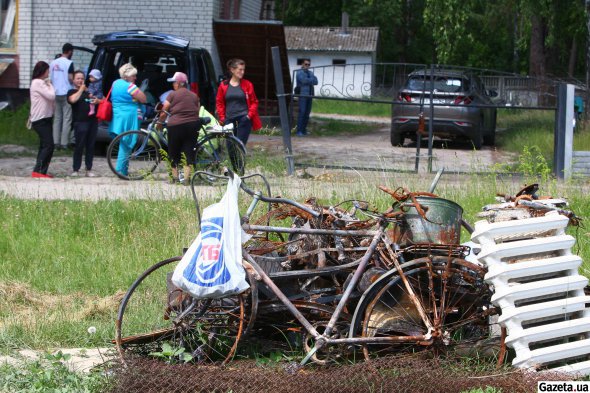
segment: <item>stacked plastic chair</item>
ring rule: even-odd
[[[489,269],[484,279],[494,288],[492,302],[502,310],[497,323],[507,329],[506,345],[515,349],[516,356],[511,364],[520,368],[541,369],[586,375],[590,374],[590,296],[585,295],[584,290],[589,280],[578,272],[583,260],[571,252],[576,239],[564,232],[570,219],[554,206],[565,205],[565,200],[551,199],[531,202],[537,209],[531,209],[514,202],[507,202],[497,205],[490,205],[482,215],[488,219],[476,223],[471,239],[482,247],[476,258]],[[548,209],[538,209],[540,204],[544,204]]]

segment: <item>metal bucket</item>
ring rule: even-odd
[[[419,243],[446,244],[459,244],[461,232],[462,207],[452,201],[440,198],[426,197],[416,197],[417,201],[425,212],[425,219],[421,216],[413,205],[406,203],[404,208],[405,212],[404,217],[404,221],[400,224],[398,238],[398,243],[403,246]]]

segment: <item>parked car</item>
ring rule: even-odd
[[[198,94],[202,104],[209,112],[214,113],[215,109],[215,99],[217,86],[216,77],[211,56],[205,48],[191,48],[189,40],[178,36],[167,34],[134,30],[97,35],[91,40],[96,47],[87,69],[99,69],[103,76],[103,91],[105,98],[114,80],[119,78],[119,67],[126,63],[132,63],[138,70],[136,85],[147,84],[146,95],[148,99],[145,122],[149,123],[153,115],[153,106],[158,102],[161,95],[172,88],[172,84],[166,81],[177,71],[185,72],[189,79],[189,89]],[[110,143],[107,123],[101,123],[97,137],[97,143]]]
[[[427,131],[430,114],[430,105],[431,95],[434,107],[433,126],[434,135],[446,138],[471,140],[475,149],[480,149],[484,145],[494,145],[497,112],[492,99],[495,92],[486,90],[480,78],[468,71],[446,70],[440,69],[434,71],[431,78],[431,70],[422,70],[411,72],[405,84],[398,94],[397,103],[393,105],[393,111],[391,131],[391,144],[395,146],[402,145],[407,136],[415,141],[421,112],[425,120],[425,131]]]

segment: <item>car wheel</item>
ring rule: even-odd
[[[480,120],[478,126],[473,135],[472,140],[473,145],[476,150],[480,150],[482,148],[483,144],[483,118],[480,118]]]
[[[392,147],[393,146],[401,146],[403,143],[404,139],[402,135],[393,127],[392,126],[390,139]]]

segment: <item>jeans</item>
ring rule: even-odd
[[[67,146],[70,142],[70,138],[72,119],[72,112],[71,105],[67,101],[67,96],[56,95],[54,116],[53,121],[53,138],[55,145]]]
[[[33,171],[38,173],[47,174],[48,167],[54,151],[54,142],[52,132],[52,128],[53,118],[50,117],[41,119],[32,123],[32,127],[39,136],[40,142],[39,149],[35,165]]]
[[[307,127],[311,111],[312,105],[312,97],[299,97],[299,110],[297,122],[297,134],[307,134]]]
[[[234,123],[234,129],[233,134],[242,142],[244,146],[246,146],[252,127],[251,120],[246,115],[236,118],[228,119],[224,122],[227,124]]]
[[[96,119],[91,119],[84,122],[74,122],[74,133],[76,144],[73,155],[73,171],[79,171],[81,167],[82,157],[85,149],[85,160],[86,170],[90,171],[93,165],[94,149],[97,132],[97,127],[98,123]]]

